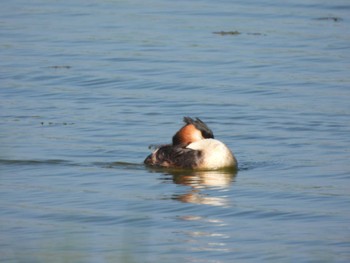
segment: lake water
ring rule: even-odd
[[[0,21],[0,150],[0,252],[1,262],[251,262],[350,262],[350,4],[348,0],[236,1],[103,0],[99,1],[42,1],[5,0],[1,2]],[[150,153],[149,144],[169,143],[172,136],[182,125],[183,116],[200,117],[214,132],[216,138],[223,141],[234,151],[239,163],[238,173],[209,172],[185,173],[147,169],[142,160]]]

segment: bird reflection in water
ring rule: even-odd
[[[190,191],[184,194],[176,195],[173,196],[173,199],[183,202],[188,203],[192,203],[209,205],[216,206],[229,206],[227,198],[220,196],[210,196],[207,194],[201,192],[206,189],[214,189],[223,190],[229,188],[233,182],[235,177],[237,173],[236,170],[220,171],[216,171],[174,171],[168,172],[172,175],[172,179],[174,183],[191,187]]]
[[[166,183],[172,182],[179,185],[184,185],[183,189],[189,189],[186,193],[172,194],[171,199],[185,203],[204,205],[211,207],[209,211],[214,207],[218,207],[228,209],[232,206],[228,197],[223,194],[229,190],[236,176],[238,170],[210,170],[204,171],[167,169],[155,168],[151,168],[153,171],[162,173],[164,175],[162,178]],[[205,215],[199,214],[194,211],[190,210],[190,213],[181,213],[176,215],[176,219],[185,222],[197,222],[194,224],[181,224],[182,228],[176,232],[176,239],[191,245],[185,246],[185,250],[192,252],[210,251],[217,253],[231,253],[232,250],[227,242],[232,237],[226,233],[228,223],[225,222],[225,217],[216,212],[212,215]],[[195,256],[193,262],[197,261]],[[198,262],[202,260],[198,257]]]

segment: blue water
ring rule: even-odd
[[[350,33],[350,2],[343,0],[263,1],[117,1],[28,1],[2,1],[0,16],[0,262],[329,262],[350,262],[350,257]],[[238,173],[209,172],[181,173],[145,168],[141,162],[149,153],[148,145],[170,142],[172,136],[182,125],[183,116],[200,117],[214,132],[216,138],[226,143],[234,151],[239,163]]]

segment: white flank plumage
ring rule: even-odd
[[[215,139],[202,139],[204,140],[197,141],[190,144],[186,147],[195,150],[200,150],[202,153],[203,159],[198,168],[205,169],[217,169],[229,167],[237,167],[237,162],[230,149],[223,143]]]

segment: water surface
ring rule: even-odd
[[[0,87],[0,248],[1,262],[325,262],[349,262],[350,258],[350,182],[350,104],[349,1],[269,1],[262,3],[258,1],[75,1],[63,4],[55,1],[3,1],[0,13],[1,36]],[[182,124],[183,116],[200,117],[214,131],[215,137],[225,142],[234,152],[239,162],[239,171],[235,173],[211,172],[179,172],[149,169],[143,166],[142,161],[149,153],[148,145],[170,142],[172,135]]]

